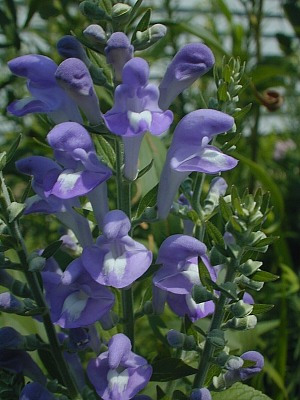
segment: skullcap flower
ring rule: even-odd
[[[107,63],[112,65],[113,67],[116,81],[122,81],[122,71],[125,64],[133,57],[133,53],[134,49],[129,40],[127,36],[122,32],[114,32],[110,37],[107,42],[105,49],[106,59],[107,59]]]

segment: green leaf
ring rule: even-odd
[[[44,257],[40,256],[37,256],[33,258],[29,261],[29,266],[28,270],[31,272],[41,271],[44,267],[46,262],[46,260]]]
[[[140,31],[142,32],[148,29],[150,23],[151,15],[151,8],[148,8],[145,12],[141,19],[137,25],[134,31],[131,40],[131,44],[136,39],[136,35],[138,31]]]
[[[179,390],[175,390],[172,395],[172,400],[187,400],[189,399],[183,392]]]
[[[135,16],[137,12],[143,1],[144,0],[137,0],[133,6],[130,14],[129,24],[131,23]]]
[[[144,210],[148,207],[153,207],[156,203],[158,187],[158,184],[152,188],[141,200],[138,206],[138,207],[135,218],[137,219],[138,218],[143,214]]]
[[[161,389],[159,385],[157,385],[156,388],[156,399],[159,400],[167,400],[166,393]]]
[[[5,166],[7,161],[6,152],[2,152],[0,155],[0,171],[2,171]]]
[[[213,400],[234,400],[232,399],[241,400],[272,400],[272,399],[261,392],[247,385],[241,383],[237,383],[233,385],[233,386],[226,390],[221,392],[215,393],[217,392],[211,392]]]
[[[245,107],[238,111],[234,112],[235,113],[231,116],[237,121],[240,121],[244,119],[247,113],[251,110],[252,104],[253,103],[250,103],[245,106]]]
[[[90,221],[96,224],[97,223],[93,213],[91,210],[89,210],[77,207],[73,207],[74,210],[78,213],[86,218]]]
[[[209,221],[206,221],[206,229],[208,234],[214,243],[215,245],[219,245],[225,247],[225,245],[223,237],[221,233],[216,226]]]
[[[207,387],[212,383],[212,380],[214,376],[218,376],[222,371],[222,368],[220,366],[213,364],[212,364],[209,369],[207,373],[204,386]]]
[[[253,307],[252,314],[257,315],[270,311],[274,306],[275,305],[269,304],[254,304]]]
[[[102,161],[106,164],[112,169],[114,169],[116,160],[116,157],[115,152],[113,148],[109,142],[101,135],[94,135],[94,138],[96,150]]]
[[[7,210],[9,222],[10,223],[14,222],[16,219],[20,217],[22,213],[25,208],[25,204],[14,202],[13,202],[8,206]]]
[[[271,244],[275,241],[279,239],[278,235],[276,238],[276,236],[274,237],[269,237],[262,239],[256,243],[255,242],[254,247],[263,247],[267,246]]]
[[[269,272],[260,270],[260,271],[255,272],[251,277],[251,281],[252,280],[260,282],[269,282],[274,281],[280,278],[279,277],[279,276],[273,274]]]
[[[211,277],[205,265],[201,259],[200,257],[198,261],[198,266],[200,279],[202,283],[208,290],[209,291],[213,291],[213,287],[214,288],[211,283]]]
[[[51,257],[58,251],[61,246],[63,242],[62,240],[57,240],[59,241],[56,241],[47,246],[42,253],[41,256],[47,259]]]
[[[31,189],[32,179],[31,177],[28,182],[24,191],[21,198],[21,203],[25,203],[25,202],[29,195]]]
[[[144,175],[152,168],[154,161],[154,159],[152,159],[149,164],[140,171],[139,172],[137,178],[138,179],[142,177]]]
[[[153,373],[151,377],[151,381],[164,382],[177,379],[197,373],[197,369],[193,368],[186,364],[180,359],[174,358],[167,358],[161,360],[155,361],[152,365],[153,369]]]
[[[22,136],[20,133],[19,135],[13,142],[10,148],[7,153],[6,160],[6,164],[8,164],[12,159],[18,147],[21,140]]]
[[[230,207],[225,201],[223,197],[220,197],[219,200],[219,206],[221,214],[223,218],[226,222],[229,221],[229,220],[233,214],[232,215],[232,211]]]

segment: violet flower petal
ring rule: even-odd
[[[166,110],[177,96],[185,89],[191,85],[195,80],[211,69],[215,61],[214,57],[210,49],[202,43],[192,43],[186,45],[178,51],[178,52],[170,63],[159,87],[160,93],[159,105],[161,109]]]
[[[107,63],[112,65],[113,67],[116,81],[122,81],[122,72],[123,68],[127,61],[128,61],[133,57],[133,53],[134,49],[129,40],[127,36],[122,32],[114,32],[110,37],[107,42],[105,49],[106,59],[107,59]]]

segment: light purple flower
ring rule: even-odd
[[[82,262],[84,267],[96,282],[105,285],[112,286],[118,288],[123,288],[129,286],[147,270],[151,264],[152,260],[152,253],[143,245],[132,239],[128,234],[131,227],[128,217],[121,210],[114,210],[106,214],[103,223],[103,235],[98,238],[96,244],[85,248],[82,255]]]
[[[56,123],[67,121],[75,121],[81,123],[82,119],[77,106],[64,90],[59,87],[55,79],[55,73],[57,69],[57,65],[48,57],[40,55],[31,54],[18,57],[8,62],[8,66],[12,73],[21,77],[27,78],[27,87],[32,96],[21,100],[17,100],[11,103],[7,109],[11,114],[18,116],[23,116],[32,113],[45,113]]]
[[[242,354],[241,357],[243,360],[247,360],[255,362],[254,366],[243,368],[243,367],[236,369],[228,370],[224,375],[224,379],[227,387],[232,386],[235,382],[247,380],[252,377],[261,371],[264,365],[264,359],[262,355],[258,352],[254,351],[249,351]]]
[[[91,24],[83,31],[83,35],[95,46],[102,50],[103,46],[106,42],[107,38],[106,39],[106,34],[103,28],[99,25],[95,24]]]
[[[70,284],[63,280],[63,276],[50,272],[42,272],[42,276],[47,300],[50,306],[51,317],[53,322],[64,328],[76,328],[90,325],[97,321],[107,312],[111,309],[114,303],[114,295],[108,289],[94,281],[86,272],[82,266],[80,259],[76,259],[69,265],[64,274],[68,274],[69,269],[75,269],[81,272]]]
[[[95,91],[90,73],[84,62],[77,58],[68,58],[59,65],[55,73],[55,77],[58,84],[62,87],[81,109],[89,121],[93,125],[99,125],[102,121],[102,117],[99,105],[99,101]]]
[[[26,384],[20,394],[19,400],[56,400],[56,397],[51,393],[43,386],[41,385],[37,382],[33,382]]]
[[[214,303],[210,301],[197,304],[193,299],[191,293],[194,285],[201,285],[198,266],[198,257],[200,257],[208,270],[212,280],[216,281],[216,274],[206,255],[207,248],[202,242],[192,237],[178,234],[168,237],[162,244],[158,253],[157,264],[162,264],[162,266],[153,278],[153,306],[156,313],[163,312],[165,302],[167,301],[168,305],[177,315],[182,316],[188,315],[191,320],[193,321],[206,316],[214,311]]]
[[[106,58],[108,64],[111,64],[114,70],[115,79],[120,82],[122,79],[122,71],[125,64],[133,57],[133,53],[134,49],[129,40],[127,36],[122,32],[114,32],[110,37],[107,42],[105,49]]]
[[[183,118],[176,127],[171,145],[168,151],[166,159],[161,176],[159,185],[157,202],[158,210],[158,216],[161,220],[166,218],[171,207],[173,200],[182,181],[193,171],[210,174],[214,174],[234,168],[237,164],[237,160],[223,153],[217,148],[208,144],[216,135],[227,131],[231,129],[234,123],[234,119],[230,116],[222,112],[211,109],[200,109],[190,113]]]
[[[148,131],[154,135],[160,135],[168,129],[173,119],[173,114],[169,110],[164,112],[159,108],[158,103],[159,92],[156,86],[148,83],[149,73],[149,67],[146,61],[141,58],[133,58],[124,65],[122,76],[122,83],[116,88],[115,95],[115,100],[113,108],[104,115],[105,122],[109,130],[118,135],[122,136],[124,145],[125,161],[124,174],[126,178],[132,180],[136,178],[139,150],[144,134]]]
[[[18,314],[23,312],[24,310],[24,306],[21,301],[20,301],[13,295],[9,292],[4,292],[0,293],[0,311],[3,311],[9,313],[14,313]]]
[[[113,336],[108,343],[108,351],[101,354],[95,359],[92,359],[87,366],[87,374],[97,393],[103,400],[127,400],[131,399],[146,386],[152,374],[152,368],[143,357],[139,356],[131,351],[131,344],[129,339],[124,334],[120,333]]]
[[[161,109],[166,110],[177,96],[185,89],[191,85],[195,80],[211,69],[215,61],[214,57],[210,49],[205,45],[201,43],[190,43],[181,48],[170,63],[159,87],[160,92],[159,105]]]

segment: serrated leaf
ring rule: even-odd
[[[251,281],[252,280],[260,282],[269,282],[274,281],[280,278],[279,277],[278,275],[275,275],[269,272],[260,270],[260,271],[255,272],[251,277]]]
[[[25,208],[25,204],[14,202],[13,202],[8,206],[7,211],[8,215],[9,223],[11,223],[21,216],[22,213]]]
[[[96,150],[102,161],[106,164],[112,169],[114,169],[116,160],[116,155],[114,150],[110,143],[101,135],[95,135],[94,137]]]
[[[180,359],[174,358],[167,358],[161,360],[155,361],[152,365],[153,369],[153,373],[151,377],[151,381],[164,382],[177,379],[197,373],[197,369],[193,368],[186,364]]]
[[[59,241],[56,241],[47,246],[42,253],[41,256],[47,259],[53,256],[59,249],[63,243],[63,241],[61,240],[57,240]]]
[[[7,152],[6,159],[6,164],[8,164],[12,159],[18,147],[21,140],[22,136],[20,133],[19,135],[13,142],[10,148]]]
[[[232,215],[232,211],[230,207],[225,201],[223,197],[220,197],[219,200],[219,206],[221,214],[223,218],[226,222],[229,221],[229,220],[233,214]]]
[[[149,164],[140,171],[139,172],[137,178],[138,179],[142,177],[144,175],[152,168],[154,161],[154,159],[152,159]]]
[[[136,35],[138,31],[144,32],[144,31],[148,29],[150,23],[151,15],[151,8],[148,8],[145,12],[141,19],[137,25],[134,31],[131,40],[131,44],[136,39]]]
[[[257,315],[270,311],[274,306],[275,305],[269,304],[254,304],[253,307],[252,314]]]
[[[225,245],[223,237],[221,233],[216,226],[209,221],[206,221],[206,229],[208,234],[212,240],[213,240],[214,244],[225,247]]]
[[[138,218],[143,214],[144,210],[148,207],[153,207],[156,203],[158,187],[158,184],[152,188],[141,200],[138,206],[138,207],[135,218],[137,219]]]
[[[241,383],[237,383],[233,385],[233,386],[226,390],[221,392],[215,393],[217,392],[211,392],[213,400],[231,400],[235,399],[242,400],[272,400],[272,399],[261,392],[247,385]]]

